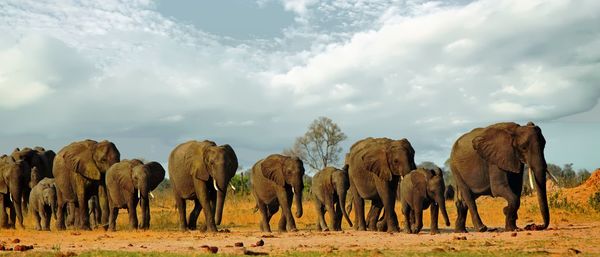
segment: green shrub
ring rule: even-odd
[[[555,192],[549,196],[548,201],[549,206],[552,208],[562,209],[571,212],[577,212],[581,213],[585,212],[585,208],[584,208],[578,204],[577,203],[569,202],[565,196],[563,196],[561,191],[560,190],[556,192]]]

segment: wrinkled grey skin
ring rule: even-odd
[[[438,226],[438,220],[439,210],[442,214],[447,227],[451,225],[446,210],[444,193],[445,189],[443,174],[439,167],[434,170],[430,170],[422,168],[418,168],[402,178],[401,185],[401,203],[402,209],[405,219],[405,232],[418,234],[423,226],[423,211],[430,207],[431,217],[431,226],[430,230],[431,234],[435,234],[439,233]]]
[[[208,140],[202,141],[197,141],[193,140],[179,145],[171,152],[168,165],[169,177],[172,185],[179,217],[180,230],[184,231],[188,229],[195,230],[198,216],[202,210],[204,211],[207,230],[210,232],[217,232],[217,225],[220,225],[228,186],[238,167],[237,157],[233,149],[227,144],[219,146],[214,142]],[[186,200],[190,200],[194,201],[194,208],[190,214],[188,219],[186,219]]]
[[[101,210],[102,222],[104,228],[108,228],[108,200],[106,196],[105,177],[105,172],[114,164],[120,161],[120,154],[114,143],[105,140],[100,142],[92,140],[84,140],[69,144],[59,151],[55,157],[52,170],[55,180],[57,191],[57,199],[58,203],[56,228],[62,230],[66,229],[65,218],[68,207],[69,219],[67,222],[69,225],[74,224],[78,229],[91,230],[89,218],[88,201],[94,195],[98,195]]]
[[[478,197],[484,195],[499,196],[505,199],[508,204],[503,211],[506,217],[505,224],[505,229],[509,231],[518,230],[516,223],[522,189],[524,165],[531,167],[532,177],[535,181],[540,212],[543,219],[543,225],[537,225],[536,229],[546,229],[550,221],[550,217],[546,192],[546,183],[547,165],[544,155],[545,140],[540,128],[531,122],[524,126],[511,122],[494,124],[484,128],[477,128],[461,136],[455,143],[452,150],[450,160],[451,169],[456,185],[456,193],[455,204],[457,208],[457,219],[455,225],[455,232],[466,232],[465,226],[467,210],[471,213],[472,222],[477,231],[486,231],[487,227],[482,222],[475,202]]]
[[[56,219],[57,200],[56,195],[56,190],[55,186],[54,179],[50,178],[44,178],[36,184],[33,188],[29,197],[30,212],[33,216],[35,220],[35,230],[41,230],[50,231],[50,227],[51,215]]]
[[[351,227],[353,226],[345,207],[346,203],[346,197],[349,186],[349,178],[347,172],[333,167],[326,167],[326,168],[318,172],[313,176],[311,190],[315,198],[314,202],[318,217],[317,224],[317,229],[324,231],[329,231],[329,227],[325,221],[324,215],[328,211],[330,219],[330,223],[335,231],[341,231],[342,215]]]
[[[414,157],[415,152],[409,141],[405,139],[395,140],[384,138],[367,138],[357,142],[351,147],[350,151],[346,156],[346,163],[344,170],[348,171],[350,179],[350,191],[353,195],[353,204],[355,207],[355,228],[358,230],[366,230],[368,225],[369,230],[377,231],[377,220],[382,209],[384,209],[384,221],[382,230],[390,232],[399,231],[398,220],[394,209],[398,185],[400,178],[416,168]],[[370,219],[367,224],[364,211],[365,200],[371,200],[372,206],[368,216]]]
[[[4,155],[0,157],[0,227],[5,228],[15,228],[16,218],[21,228],[24,228],[23,222],[22,195],[25,187],[27,187],[26,182],[26,175],[31,172],[28,163],[21,161],[16,161],[10,156]],[[6,208],[10,209],[10,221],[6,212]]]
[[[260,227],[262,232],[271,232],[269,221],[281,205],[282,215],[278,225],[279,232],[292,232],[297,231],[296,225],[291,210],[293,200],[296,205],[296,217],[299,218],[303,215],[302,200],[302,194],[304,187],[303,181],[304,171],[303,163],[299,158],[286,156],[278,154],[273,154],[264,159],[260,160],[253,166],[251,175],[252,189],[252,193],[256,201],[256,204],[261,214]]]
[[[156,188],[163,180],[165,176],[165,170],[158,162],[151,162],[144,164],[141,160],[134,159],[132,160],[124,160],[112,166],[106,173],[106,183],[108,195],[110,212],[109,223],[109,230],[116,231],[116,221],[119,208],[127,208],[129,213],[130,229],[137,229],[138,225],[142,229],[148,229],[150,225],[150,213],[149,200],[150,192]],[[136,209],[139,200],[142,214],[142,223],[138,224]]]

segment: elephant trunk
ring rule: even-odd
[[[341,193],[338,189],[338,198],[339,202],[338,205],[339,205],[341,210],[344,217],[348,223],[350,227],[353,227],[353,224],[349,217],[348,213],[345,207],[346,201],[346,190],[342,190]]]
[[[546,188],[546,177],[547,169],[546,165],[542,165],[542,167],[537,167],[533,169],[535,174],[535,183],[537,187],[537,194],[538,202],[540,210],[543,220],[543,225],[537,229],[545,229],[549,226],[550,220]]]
[[[215,214],[215,221],[216,225],[220,225],[222,220],[222,216],[224,207],[224,203],[226,196],[226,187],[225,190],[218,189],[217,192],[217,198]]]
[[[445,199],[443,195],[443,192],[441,192],[442,195],[438,197],[437,203],[444,219],[446,226],[450,226],[450,223],[448,215],[446,210]]]
[[[303,213],[302,200],[302,190],[303,190],[301,186],[295,186],[291,188],[294,194],[294,201],[296,205],[296,211],[295,216],[298,218],[302,217]]]

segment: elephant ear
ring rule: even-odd
[[[236,155],[233,149],[229,144],[224,144],[226,145],[219,146],[219,148],[223,149],[226,161],[227,170],[232,172],[234,175],[238,168],[238,160]]]
[[[205,181],[209,180],[209,172],[206,166],[206,161],[207,147],[196,145],[192,145],[186,152],[184,158],[185,167],[189,170],[192,176],[193,177],[200,180]]]
[[[516,173],[520,173],[520,162],[516,151],[513,146],[513,135],[508,131],[503,129],[487,128],[481,136],[475,137],[472,141],[473,147],[483,159],[499,167],[500,169]]]
[[[362,158],[363,164],[365,169],[377,175],[381,179],[385,181],[390,181],[392,178],[392,173],[387,165],[387,162],[380,160],[386,156],[385,152],[382,148],[378,148],[375,150],[368,151]]]
[[[144,165],[144,167],[148,172],[148,187],[149,191],[151,191],[155,189],[164,179],[165,175],[165,171],[161,164],[157,162],[150,162]]]
[[[285,186],[285,180],[283,172],[283,165],[285,161],[283,158],[276,156],[271,156],[262,161],[260,165],[263,176],[270,180],[275,182],[278,186]]]
[[[81,158],[81,156],[77,156],[74,160],[72,160],[74,163],[74,169],[76,173],[78,173],[84,177],[85,177],[92,180],[100,180],[101,176],[101,172],[93,161],[93,160],[85,158]]]

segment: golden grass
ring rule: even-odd
[[[254,231],[259,230],[260,213],[252,211],[255,205],[253,197],[249,195],[238,195],[228,194],[225,206],[221,228],[226,228],[232,230]],[[156,198],[151,200],[151,230],[178,231],[178,217],[173,197],[170,191],[155,193]],[[482,197],[477,200],[479,212],[485,224],[489,227],[504,227],[504,215],[502,210],[507,203],[501,198]],[[564,225],[579,222],[588,222],[600,219],[600,214],[593,211],[576,212],[559,209],[551,209],[551,225]],[[519,214],[518,226],[522,227],[531,222],[541,223],[541,218],[537,204],[536,195],[522,198]],[[300,218],[295,218],[298,229],[314,230],[317,219],[312,201],[308,196],[303,203],[304,216]],[[127,210],[124,209],[120,211],[117,223],[117,230],[129,230]],[[456,208],[451,200],[446,203],[452,229],[456,218]],[[34,220],[32,215],[27,215],[25,219],[26,229],[33,229]],[[275,231],[281,214],[280,210],[271,221],[271,228]],[[424,227],[428,228],[430,224],[429,210],[425,210],[424,215]],[[400,223],[403,222],[399,204],[395,204]],[[202,213],[198,220],[199,228],[204,222],[204,217]],[[192,202],[188,200],[187,207],[188,215],[192,208]],[[440,228],[444,228],[443,220],[440,214],[439,222]],[[467,227],[472,226],[469,214],[467,221]],[[342,224],[344,229],[349,229],[348,225],[344,220]],[[54,219],[50,228],[54,230]],[[141,215],[138,208],[138,215],[141,221]],[[353,212],[349,216],[354,219]],[[367,203],[366,212],[370,204]]]

